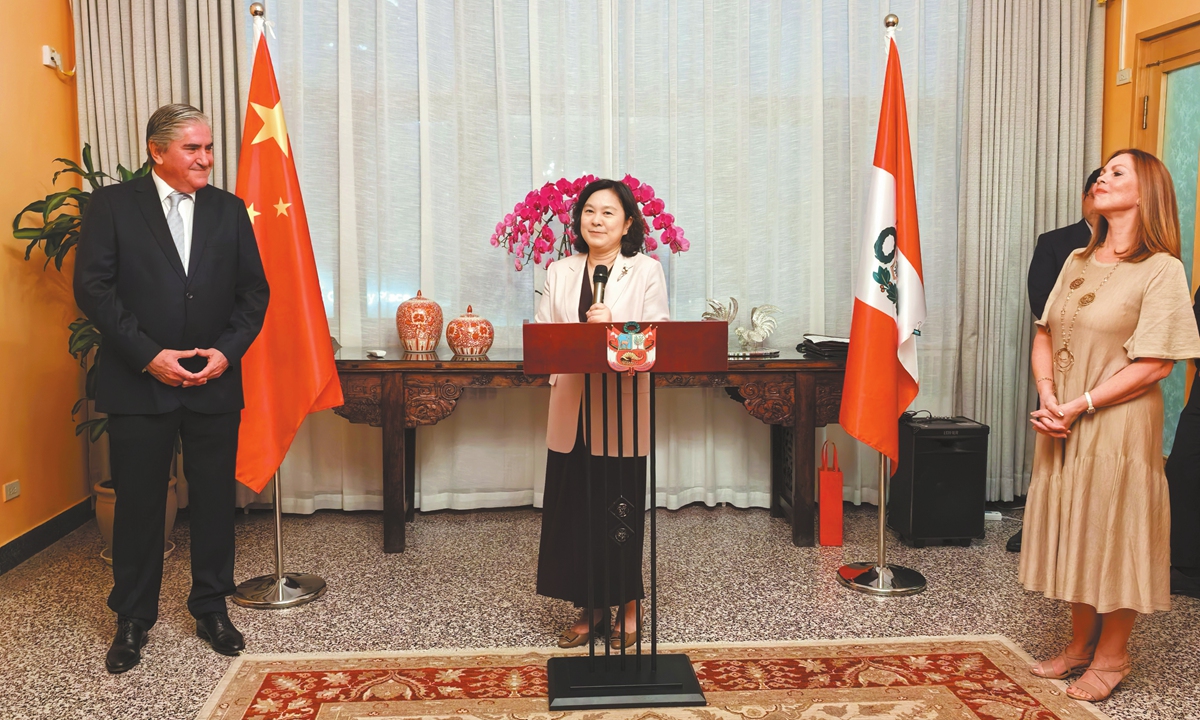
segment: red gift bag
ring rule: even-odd
[[[823,445],[821,455],[821,465],[819,469],[819,543],[823,546],[841,546],[843,542],[843,474],[839,467],[836,445],[827,440]],[[831,467],[828,461],[828,451],[831,446],[833,450],[833,462]]]

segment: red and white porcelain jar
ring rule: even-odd
[[[470,304],[465,314],[451,321],[446,328],[447,341],[451,349],[456,355],[467,356],[480,356],[486,354],[494,342],[494,329],[492,324],[487,320],[473,313]]]
[[[437,303],[422,296],[419,289],[416,296],[407,300],[399,305],[396,315],[397,329],[404,349],[408,352],[434,352],[441,338],[443,319],[442,310]]]

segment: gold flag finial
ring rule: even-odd
[[[265,8],[263,4],[259,2],[256,2],[251,4],[249,9],[252,16],[259,17],[265,17]]]
[[[894,28],[898,26],[899,20],[898,16],[894,14],[888,14],[884,20],[885,27],[889,28]]]

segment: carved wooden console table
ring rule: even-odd
[[[385,359],[369,359],[361,348],[342,348],[337,354],[337,364],[346,403],[334,411],[351,421],[383,428],[384,552],[402,552],[405,547],[405,520],[412,520],[416,426],[433,425],[450,415],[464,391],[474,388],[516,388],[548,385],[548,377],[524,375],[520,350],[493,348],[486,359],[446,359],[433,355],[407,355],[397,348],[388,348]],[[771,514],[791,521],[793,541],[797,546],[813,546],[815,538],[815,429],[838,421],[844,366],[841,362],[809,358],[794,351],[784,351],[776,359],[730,360],[728,372],[707,374],[656,374],[656,388],[722,387],[756,418],[771,426]]]

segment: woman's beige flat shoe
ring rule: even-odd
[[[638,641],[638,633],[635,625],[629,632],[622,633],[619,624],[613,626],[610,638],[610,648],[614,650],[619,650],[623,648],[628,648],[635,645]]]
[[[561,632],[557,642],[558,647],[563,648],[572,648],[587,644],[589,640],[589,634],[586,632],[581,633],[574,630],[574,624],[566,628]],[[595,638],[602,638],[608,630],[609,620],[608,616],[602,616],[591,629]]]

